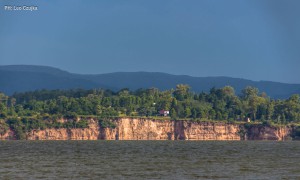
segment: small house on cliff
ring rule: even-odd
[[[160,110],[159,113],[161,116],[168,116],[169,115],[169,111],[167,110]]]

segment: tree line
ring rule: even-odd
[[[208,93],[204,92],[198,93],[192,92],[188,85],[180,84],[174,89],[162,91],[155,88],[143,89],[139,89],[135,91],[131,91],[128,89],[123,89],[116,92],[109,90],[99,89],[85,90],[81,89],[65,90],[42,90],[20,93],[16,93],[11,96],[7,96],[1,92],[0,97],[0,119],[7,119],[13,117],[33,117],[37,119],[54,119],[60,117],[70,118],[75,118],[79,116],[90,115],[103,117],[134,116],[147,116],[145,117],[158,116],[159,110],[169,110],[171,119],[194,119],[217,120],[242,121],[249,117],[252,121],[270,121],[279,123],[300,122],[300,99],[298,94],[293,95],[289,98],[284,100],[272,99],[265,93],[260,93],[258,89],[254,87],[247,87],[242,90],[241,94],[236,95],[234,88],[230,86],[226,86],[222,88],[211,88]]]

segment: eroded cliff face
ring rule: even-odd
[[[0,140],[14,140],[15,139],[14,136],[14,132],[12,130],[8,130],[6,133],[2,134],[0,134]]]
[[[286,140],[291,139],[292,129],[293,128],[287,127],[271,127],[259,125],[255,126],[250,127],[247,131],[246,138],[248,140]]]
[[[139,119],[124,118],[120,119],[117,119],[112,121],[116,124],[116,128],[113,129],[109,128],[100,128],[101,134],[101,139],[110,140],[174,140],[174,121],[157,120],[145,119]]]
[[[181,121],[177,121],[179,122],[175,122],[176,130],[176,135],[175,139],[190,140],[241,140],[241,137],[239,133],[240,131],[240,125],[221,123],[203,122]]]
[[[286,127],[270,127],[259,125],[253,125],[249,128],[245,128],[244,125],[231,124],[222,122],[203,122],[183,121],[163,120],[159,120],[136,118],[120,118],[111,120],[116,126],[115,128],[104,128],[99,125],[97,120],[89,119],[89,128],[79,129],[67,129],[65,128],[55,129],[35,130],[27,134],[27,139],[30,140],[103,140],[283,140],[290,139],[292,128]],[[12,130],[7,131],[4,135],[0,135],[0,139],[7,140],[14,139],[14,134]]]
[[[90,120],[89,121],[89,128],[79,129],[67,129],[65,128],[55,129],[35,130],[27,134],[27,139],[30,140],[95,140],[99,139],[99,134],[100,134],[98,122],[92,119]]]

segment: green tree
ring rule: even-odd
[[[174,96],[176,99],[181,101],[187,98],[189,94],[190,87],[187,85],[182,84],[178,84],[176,87],[176,89],[173,94],[174,94]]]

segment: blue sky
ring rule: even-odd
[[[140,71],[161,72],[199,76],[226,76],[244,78],[254,80],[267,80],[292,83],[300,83],[300,10],[300,0],[294,0],[225,0],[126,0],[88,0],[19,0],[0,0],[0,65],[22,64],[54,66],[75,73],[86,73],[91,74],[124,71]],[[4,11],[4,5],[25,5],[37,5],[39,10],[34,12],[20,11]]]

